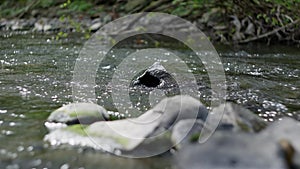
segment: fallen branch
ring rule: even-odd
[[[300,23],[300,19],[299,19],[295,21],[285,25],[281,27],[275,29],[266,33],[253,37],[246,39],[238,41],[238,43],[246,43],[257,40],[268,37],[269,36],[275,34],[280,31],[293,26],[299,23]]]

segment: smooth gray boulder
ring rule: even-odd
[[[173,125],[183,119],[197,119],[195,118],[205,119],[208,112],[201,102],[189,96],[173,96],[175,97],[165,98],[152,109],[138,117],[112,121],[99,121],[85,126],[77,125],[73,125],[55,130],[51,132],[44,137],[44,140],[49,142],[54,145],[67,144],[78,146],[85,146],[112,152],[116,150],[131,151],[143,143],[151,142],[151,144],[155,144],[155,140],[170,139],[170,135],[168,129],[171,129]],[[60,117],[64,119],[55,121],[63,122],[68,121],[69,117],[65,117],[56,111],[63,112],[70,110],[74,110],[67,107],[63,107],[62,110],[58,109],[50,115],[50,119],[56,119]],[[172,145],[168,144],[165,147],[171,148]],[[86,113],[87,109],[84,109],[83,113]],[[161,147],[164,147],[162,144]]]
[[[299,168],[300,128],[300,122],[290,118],[283,118],[282,120],[274,122],[259,133],[239,132],[224,132],[224,130],[217,130],[207,142],[203,144],[189,144],[182,147],[179,151],[177,155],[178,166],[183,169],[187,168],[192,169],[200,168],[203,169],[208,169],[212,168],[217,169],[237,169],[241,168],[246,169],[266,169],[270,168],[275,169],[282,169]]]
[[[101,121],[109,119],[109,115],[106,110],[102,107],[96,104],[90,103],[73,103],[71,104],[65,105],[51,113],[47,120],[49,122],[61,123],[70,124],[79,124],[77,123],[86,124],[90,124],[97,121]]]
[[[267,126],[268,123],[266,122],[261,118],[249,110],[243,107],[233,103],[228,102],[225,105],[221,105],[217,107],[212,109],[212,112],[216,113],[220,113],[219,114],[223,112],[223,116],[222,119],[219,124],[218,129],[219,130],[243,131],[248,132],[257,132],[263,129]]]
[[[300,152],[297,152],[294,156],[292,160],[292,167],[295,169],[300,169]]]
[[[274,142],[266,138],[257,137],[253,134],[247,133],[223,132],[216,132],[205,144],[191,144],[182,148],[176,156],[178,167],[181,169],[238,169],[287,169],[285,161],[282,157],[282,153],[280,153],[280,147]]]
[[[300,122],[288,117],[286,117],[279,121],[277,121],[271,124],[264,130],[260,133],[259,132],[260,137],[266,137],[270,139],[271,140],[277,141],[277,142],[283,139],[290,141],[293,146],[296,150],[298,152],[300,152]]]
[[[288,164],[288,165],[292,166],[296,169],[300,168],[300,154],[300,122],[288,117],[286,117],[281,120],[273,123],[260,133],[259,134],[258,136],[261,137],[267,138],[268,140],[273,141],[278,143],[287,142],[287,143],[282,145],[291,144],[288,146],[282,146],[282,150],[285,154],[285,158]]]
[[[176,148],[181,148],[183,144],[184,145],[190,144],[192,142],[197,142],[200,136],[200,133],[204,125],[203,121],[200,119],[183,119],[185,120],[181,120],[175,124],[172,130],[171,139]]]
[[[152,109],[153,111],[158,112],[162,114],[162,116],[160,119],[160,126],[162,127],[169,128],[174,126],[172,125],[183,119],[200,119],[204,121],[207,117],[209,112],[208,111],[206,107],[198,100],[190,96],[184,95],[178,95],[176,96],[163,99],[160,103],[159,103]]]
[[[124,150],[131,150],[133,149],[146,139],[147,136],[159,125],[159,121],[155,120],[161,115],[152,111],[149,111],[137,118],[125,119],[113,121],[104,121],[96,122],[88,126],[83,126],[77,125],[59,129],[52,132],[45,136],[44,140],[49,142],[54,145],[67,144],[78,146],[84,146],[107,151],[112,152],[117,149]]]
[[[224,113],[222,118],[216,131],[248,132],[255,132],[259,131],[264,128],[268,124],[264,120],[257,116],[249,110],[242,107],[233,103],[228,102],[225,104],[212,109],[212,114],[220,114]],[[196,121],[191,119],[182,120],[175,124],[174,128],[172,130],[172,134],[171,138],[174,143],[181,143],[176,147],[180,148],[182,144],[185,145],[190,143],[200,136],[204,126],[205,118],[201,118]],[[208,130],[210,125],[208,122],[205,126]]]

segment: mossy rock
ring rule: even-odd
[[[90,124],[96,121],[101,121],[109,119],[109,115],[106,110],[102,107],[96,104],[90,103],[73,103],[64,106],[58,109],[51,113],[47,120],[47,121],[52,122],[60,123],[73,124],[81,123],[82,124]]]
[[[199,100],[191,97],[182,95],[183,96],[176,96],[164,99],[153,108],[136,118],[120,119],[121,120],[108,121],[109,116],[105,109],[98,105],[87,103],[76,103],[65,106],[54,111],[48,119],[50,121],[69,124],[51,131],[45,136],[44,140],[49,142],[53,145],[67,144],[77,146],[91,147],[97,149],[113,152],[119,150],[136,154],[147,156],[147,153],[163,152],[172,148],[171,135],[171,131],[176,123],[182,120],[193,119],[200,119],[204,120],[206,118],[208,111]],[[87,118],[96,120],[94,122],[85,124],[84,126],[81,120]],[[145,154],[139,150],[135,150],[142,145],[146,149],[151,150]],[[150,149],[152,145],[156,145],[155,150]],[[75,123],[76,120],[80,123]]]

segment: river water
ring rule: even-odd
[[[62,105],[72,102],[72,80],[74,65],[85,40],[81,35],[72,34],[69,38],[56,41],[54,34],[39,34],[11,32],[0,32],[0,168],[14,169],[23,168],[98,168],[102,169],[109,168],[119,169],[130,168],[158,169],[167,168],[174,168],[174,162],[170,154],[144,159],[129,159],[116,157],[107,153],[99,152],[87,149],[66,146],[52,147],[42,140],[47,131],[43,124],[51,112]],[[267,121],[272,122],[280,119],[284,116],[289,116],[300,121],[300,49],[292,46],[278,45],[268,46],[256,43],[245,46],[232,47],[216,45],[216,49],[221,57],[227,80],[227,100],[240,104],[248,108]],[[117,65],[124,56],[135,49],[121,48],[114,51],[120,55],[104,61],[99,67],[96,83],[96,93],[99,104],[110,110],[115,110],[110,97],[110,79]],[[200,64],[193,63],[193,59],[185,59],[188,65],[198,81],[201,101],[208,105],[210,96],[209,81],[206,72]],[[169,50],[184,57],[189,58],[191,52],[180,49],[180,53],[176,48]]]

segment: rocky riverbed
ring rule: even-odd
[[[174,166],[184,169],[213,169],[237,169],[241,168],[246,169],[296,169],[300,168],[299,162],[300,150],[300,137],[299,133],[300,129],[300,123],[294,119],[288,118],[284,118],[274,123],[269,123],[264,120],[249,110],[230,102],[215,107],[210,111],[198,100],[190,96],[182,95],[165,98],[151,109],[136,118],[128,118],[124,119],[119,116],[120,112],[109,112],[99,105],[91,103],[75,103],[64,106],[52,112],[45,125],[51,132],[44,137],[44,141],[48,142],[53,146],[69,145],[79,147],[92,148],[104,152],[126,157],[140,158],[169,153],[177,162]],[[160,88],[162,83],[169,87],[177,88],[172,83],[171,76],[159,63],[155,63],[133,82],[133,84],[149,90],[156,88]],[[201,142],[201,139],[207,137],[205,131],[209,131],[213,135],[207,140]],[[147,84],[152,80],[156,78],[157,82],[155,86]],[[221,121],[216,121],[218,115],[222,115]],[[213,128],[213,123],[217,123],[217,128]]]
[[[203,128],[209,128],[211,125],[204,122],[209,112],[199,101],[189,96],[179,96],[167,98],[158,103],[154,108],[137,118],[110,121],[100,118],[96,122],[80,124],[80,122],[86,112],[86,118],[97,117],[107,117],[108,115],[104,109],[96,105],[91,104],[74,104],[65,106],[53,112],[48,119],[46,126],[50,129],[50,133],[45,136],[44,140],[55,146],[67,144],[73,146],[88,147],[122,156],[138,158],[161,154],[167,152],[172,154],[177,160],[177,167],[184,169],[198,169],[199,167],[205,169],[217,168],[228,169],[234,168],[253,169],[265,169],[269,168],[276,169],[295,169],[299,168],[300,137],[299,133],[300,129],[300,123],[290,118],[285,118],[270,125],[250,111],[242,107],[232,103],[227,103],[213,109],[210,113],[217,114],[224,110],[223,117],[219,124],[219,126],[208,141],[202,144],[198,143]],[[66,126],[68,122],[73,121],[77,117],[73,115],[79,112],[78,123]],[[58,126],[58,121],[63,125]],[[93,110],[90,108],[94,106]]]

